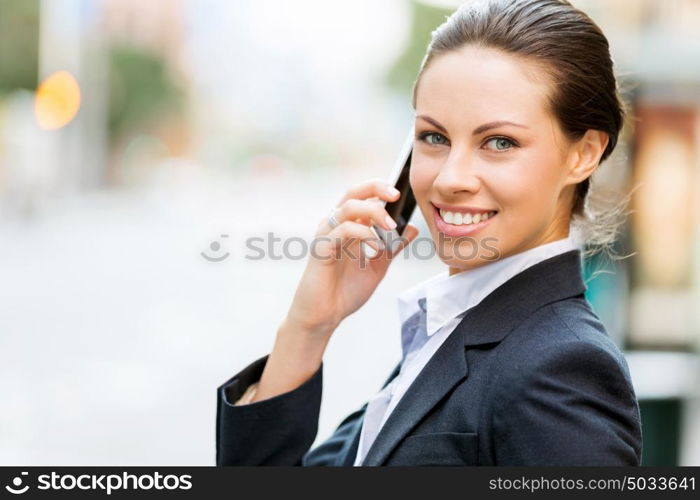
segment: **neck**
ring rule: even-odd
[[[567,226],[564,230],[552,233],[546,238],[536,240],[519,248],[507,255],[501,255],[498,260],[527,251],[528,250],[556,241],[569,237],[569,227]],[[449,266],[449,277],[461,272],[467,271],[472,268],[464,268]],[[480,265],[486,265],[495,261],[493,260],[489,260]]]

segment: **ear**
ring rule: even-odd
[[[574,145],[570,155],[568,174],[565,184],[578,184],[593,174],[599,163],[599,161],[609,141],[609,137],[607,133],[597,130],[589,129]]]

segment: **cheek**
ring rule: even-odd
[[[409,181],[412,189],[419,203],[423,201],[424,196],[423,195],[428,192],[433,183],[435,176],[429,165],[414,157],[411,166],[409,173]]]
[[[506,209],[511,209],[511,216],[524,217],[532,217],[547,210],[552,201],[556,200],[561,167],[558,158],[542,153],[538,154],[534,153],[527,155],[523,155],[517,161],[498,170],[498,175],[493,177],[492,188],[500,204]]]

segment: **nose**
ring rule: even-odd
[[[475,159],[469,156],[469,152],[462,149],[453,147],[450,152],[434,181],[434,187],[445,200],[453,198],[460,193],[477,193],[481,186],[481,181],[478,175]]]

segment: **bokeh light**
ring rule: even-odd
[[[42,129],[51,130],[62,128],[73,120],[79,111],[81,99],[80,85],[69,71],[57,71],[45,79],[38,87],[35,99],[35,114],[38,124]]]

